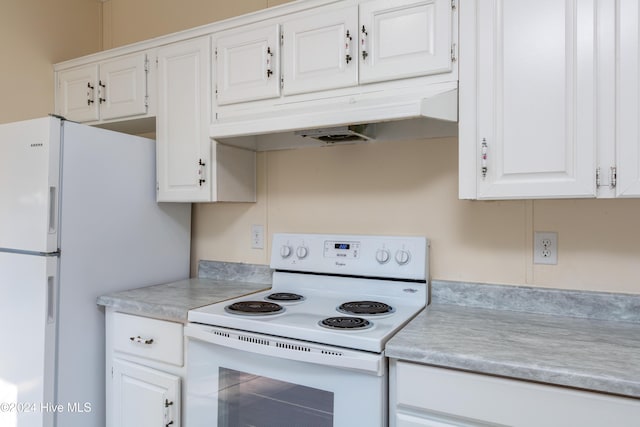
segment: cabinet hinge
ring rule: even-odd
[[[452,9],[456,9],[456,0],[451,0],[451,7]]]
[[[283,46],[284,44],[284,35],[282,32],[280,35],[280,45]]]
[[[217,60],[218,52],[217,47],[214,51],[214,55]]]
[[[613,166],[608,169],[610,169],[609,174],[609,182],[608,184],[609,188],[613,189],[616,187],[617,183],[617,167]],[[603,185],[601,181],[601,168],[597,166],[596,171],[596,188],[600,188]]]
[[[147,108],[148,110],[149,104],[149,95],[147,94],[144,99],[144,104],[145,108]]]
[[[149,73],[150,69],[149,60],[150,59],[146,58],[145,57],[144,68],[145,73]]]
[[[285,78],[281,77],[280,82],[280,88],[283,89],[284,87],[284,79]]]
[[[457,59],[457,44],[453,43],[451,47],[451,61],[455,62]]]

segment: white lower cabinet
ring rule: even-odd
[[[108,307],[106,315],[106,383],[107,427],[158,427],[164,426],[179,427],[182,423],[181,385],[185,377],[183,324],[120,313]]]
[[[138,427],[179,426],[180,408],[180,377],[119,359],[113,359],[113,417],[114,425],[121,427]]]
[[[570,426],[591,427],[614,426],[618,427],[637,426],[640,419],[640,400],[566,388],[446,369],[390,359],[390,427],[438,427],[451,426],[468,427],[507,426],[530,427],[565,427]]]

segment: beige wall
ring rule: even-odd
[[[96,0],[2,0],[0,7],[0,95],[0,123],[39,117],[54,111],[54,92],[53,63],[98,51],[101,47],[101,4]]]
[[[105,48],[113,48],[158,36],[206,24],[284,3],[289,0],[241,0],[237,1],[187,0],[107,0],[104,4],[104,30],[103,34]]]
[[[268,250],[250,249],[250,224],[264,224],[268,235],[275,232],[320,232],[424,235],[432,239],[431,274],[433,279],[456,280],[621,292],[640,293],[640,227],[636,224],[640,214],[640,200],[562,200],[540,201],[462,201],[457,199],[457,138],[381,143],[260,153],[258,204],[194,204],[193,260],[204,259],[268,264]],[[532,235],[534,230],[559,232],[559,261],[557,266],[532,265]]]

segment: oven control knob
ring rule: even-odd
[[[308,248],[304,246],[298,246],[296,250],[296,254],[299,259],[304,259],[308,254]]]
[[[280,254],[282,258],[286,258],[290,257],[292,253],[292,249],[291,246],[286,245],[282,245],[280,249]]]
[[[389,250],[385,249],[378,249],[376,253],[376,260],[377,260],[379,264],[384,264],[388,262],[390,258],[390,254]]]
[[[395,259],[396,261],[399,265],[403,265],[407,264],[410,260],[410,252],[406,250],[398,250],[395,255]]]

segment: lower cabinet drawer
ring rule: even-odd
[[[179,323],[120,313],[115,313],[113,317],[113,326],[112,337],[114,350],[179,366],[183,366],[183,325]]]

